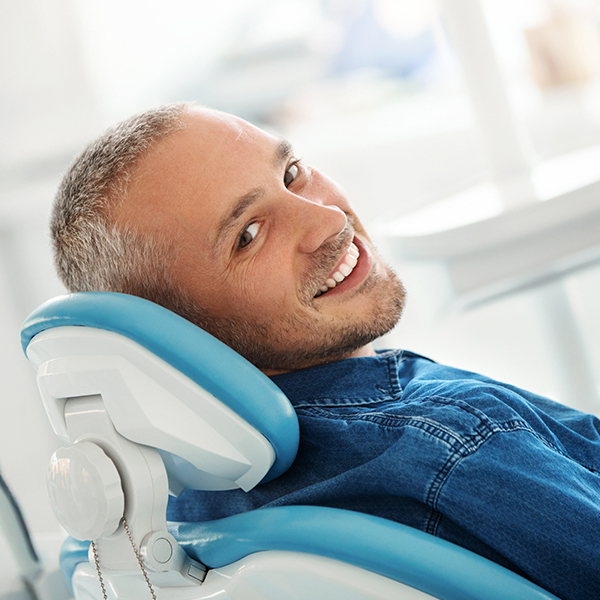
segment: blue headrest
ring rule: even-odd
[[[230,408],[266,437],[274,448],[276,459],[264,481],[272,480],[287,470],[295,459],[299,441],[298,421],[293,408],[286,397],[274,383],[240,355],[208,333],[163,307],[141,298],[129,295],[109,292],[83,292],[57,297],[41,305],[24,322],[21,332],[21,341],[24,352],[35,335],[49,329],[65,326],[85,326],[116,332],[138,343],[180,371]]]

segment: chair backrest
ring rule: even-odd
[[[172,492],[179,493],[184,486],[204,489],[251,488],[261,481],[275,478],[289,468],[296,455],[299,436],[297,418],[288,400],[271,381],[246,360],[211,335],[164,308],[138,297],[114,293],[91,292],[66,295],[46,302],[31,314],[23,325],[21,339],[24,352],[38,370],[38,381],[47,412],[57,435],[65,440],[64,405],[66,398],[101,394],[117,430],[128,439],[158,448],[166,465]],[[222,464],[228,456],[233,463],[238,453],[256,452],[242,448],[245,438],[254,438],[247,444],[260,446],[260,436],[269,441],[259,451],[261,458],[253,456],[258,462],[272,460],[265,473],[228,480],[214,474],[216,437],[223,448]],[[119,370],[119,382],[107,375]],[[235,478],[241,469],[230,468]],[[275,455],[268,458],[271,447]],[[231,449],[232,438],[237,447]]]

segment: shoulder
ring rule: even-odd
[[[399,364],[400,381],[404,384],[403,389],[402,401],[407,404],[418,404],[422,409],[428,406],[434,411],[445,410],[450,407],[472,414],[485,421],[490,419],[499,420],[525,418],[530,416],[534,408],[532,402],[534,395],[526,391],[477,373],[439,364],[421,357],[410,356],[403,359],[403,364]],[[408,370],[411,374],[407,377],[402,377],[403,370]]]
[[[592,416],[584,414],[523,389],[471,372],[442,365],[416,358],[408,361],[412,376],[405,381],[402,398],[403,410],[451,428],[473,439],[498,434],[529,433],[549,446],[562,452],[578,453],[584,436],[590,440],[599,440],[600,422]]]

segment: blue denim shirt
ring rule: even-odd
[[[533,394],[476,374],[443,366],[406,351],[386,351],[372,357],[351,359],[273,377],[297,410],[302,439],[296,461],[286,474],[247,493],[239,490],[224,492],[187,491],[169,503],[168,519],[180,521],[210,520],[261,507],[285,505],[314,505],[336,507],[368,513],[406,524],[460,545],[520,573],[564,600],[600,598],[600,423],[597,419]]]

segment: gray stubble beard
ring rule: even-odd
[[[260,369],[267,370],[290,371],[344,359],[364,346],[392,330],[398,322],[402,314],[406,295],[403,284],[391,268],[379,261],[383,273],[372,272],[355,293],[360,294],[373,294],[372,310],[361,321],[341,325],[319,322],[304,314],[297,313],[287,316],[283,322],[275,326],[272,322],[255,320],[251,322],[235,318],[218,319],[213,324],[216,330],[212,333],[231,347]]]

